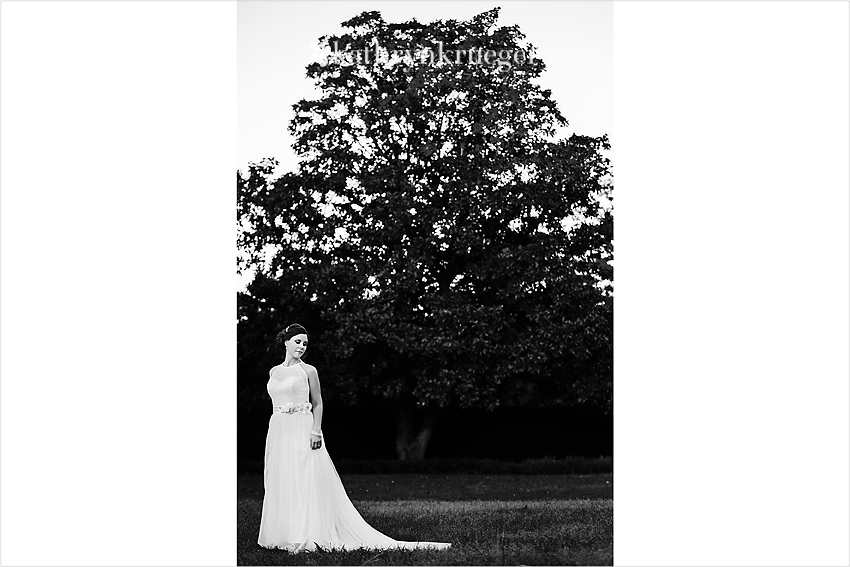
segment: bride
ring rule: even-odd
[[[277,336],[277,341],[283,343],[286,353],[283,363],[271,369],[267,389],[273,404],[266,443],[264,471],[264,497],[258,542],[261,547],[285,549],[293,552],[335,549],[447,549],[450,543],[396,541],[371,527],[361,516],[349,499],[324,445],[321,427],[324,410],[316,368],[301,361],[308,345],[308,334],[302,325],[292,324]]]

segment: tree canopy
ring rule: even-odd
[[[612,368],[612,188],[607,136],[556,138],[556,127],[567,124],[550,93],[534,82],[546,69],[517,26],[497,26],[498,8],[464,21],[386,23],[378,12],[365,12],[343,23],[346,34],[320,38],[332,53],[327,61],[310,63],[306,71],[321,93],[316,99],[297,102],[290,127],[299,161],[298,170],[273,179],[274,159],[250,165],[248,175],[237,175],[240,270],[253,269],[257,275],[240,299],[240,358],[261,359],[276,327],[296,320],[311,329],[312,345],[321,344],[321,359],[331,396],[350,403],[381,400],[399,409],[399,456],[422,456],[435,409],[452,406],[492,408],[501,403],[599,403],[610,407]],[[426,427],[414,435],[409,408],[426,409]]]

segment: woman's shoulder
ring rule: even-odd
[[[315,367],[307,363],[303,362],[299,363],[302,367],[308,374],[317,375],[317,371]]]

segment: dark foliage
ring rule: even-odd
[[[256,270],[256,278],[239,298],[239,408],[260,409],[267,369],[280,360],[270,340],[281,327],[296,320],[311,332],[310,362],[320,368],[327,404],[382,404],[396,408],[399,457],[421,458],[440,408],[584,403],[610,410],[612,402],[612,218],[609,206],[611,189],[607,139],[574,135],[565,140],[554,138],[555,126],[567,124],[550,95],[533,81],[546,69],[542,60],[529,58],[506,69],[499,65],[351,62],[338,58],[308,66],[307,75],[321,89],[319,98],[297,102],[290,127],[300,161],[298,170],[273,179],[274,159],[252,165],[246,177],[238,176],[240,269]],[[498,27],[496,8],[466,21],[388,23],[376,12],[365,12],[343,24],[350,32],[321,39],[349,54],[377,44],[389,49],[490,49],[534,53],[516,26]],[[421,427],[410,419],[414,406],[425,409]]]

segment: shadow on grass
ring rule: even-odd
[[[613,473],[613,458],[609,456],[596,458],[574,457],[529,459],[522,461],[507,461],[487,459],[441,459],[405,460],[387,459],[333,460],[339,474],[474,474],[497,475],[560,475]],[[238,474],[263,473],[263,461],[238,461]]]
[[[613,474],[581,475],[483,475],[461,474],[448,475],[408,474],[341,474],[341,479],[350,498],[356,500],[496,500],[605,499],[613,498]],[[238,476],[238,496],[263,499],[263,474],[244,474]]]

